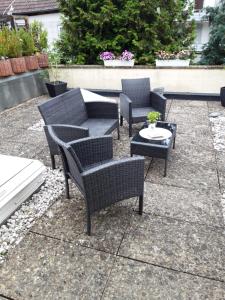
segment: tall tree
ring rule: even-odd
[[[153,63],[155,59],[155,52],[159,50],[176,51],[189,47],[193,43],[195,26],[193,21],[190,21],[190,15],[192,11],[192,7],[188,4],[190,0],[122,0],[60,0],[60,8],[63,15],[63,27],[60,39],[56,45],[63,54],[64,60],[82,64],[92,64],[98,62],[100,52],[110,50],[118,54],[127,49],[135,53],[136,62],[140,64]]]
[[[208,8],[207,11],[211,25],[211,27],[209,41],[203,49],[202,58],[201,62],[204,64],[215,65],[225,64],[225,1],[223,0],[222,0],[219,5],[219,6],[212,8]]]

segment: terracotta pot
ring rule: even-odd
[[[48,55],[44,53],[41,53],[37,55],[39,67],[42,68],[47,68],[49,65],[48,59]]]
[[[7,60],[0,60],[0,77],[5,77],[13,75],[12,67],[9,59],[5,59]]]
[[[18,58],[11,58],[10,60],[13,72],[16,74],[23,73],[27,71],[26,64],[24,57],[20,57]]]
[[[39,67],[38,60],[36,56],[34,55],[32,56],[26,56],[24,57],[25,59],[27,70],[31,71],[33,70],[37,70]]]

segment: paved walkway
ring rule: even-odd
[[[74,186],[71,199],[67,200],[63,197],[40,219],[16,248],[10,252],[7,260],[0,268],[0,299],[72,299],[192,299],[225,299],[225,246],[224,223],[221,204],[221,194],[225,189],[223,167],[225,155],[216,153],[213,148],[212,137],[208,114],[222,109],[219,103],[195,101],[181,101],[173,100],[168,103],[168,120],[178,124],[176,147],[169,160],[167,177],[163,178],[163,161],[147,159],[145,163],[145,185],[144,216],[139,216],[136,212],[137,206],[136,199],[127,200],[95,215],[93,219],[93,236],[89,237],[85,234],[86,226],[84,200],[78,191]],[[0,115],[0,153],[40,159],[47,165],[50,165],[48,150],[43,132],[31,131],[26,129],[41,119],[35,104],[46,100],[41,98],[22,105]],[[121,141],[114,140],[114,151],[116,158],[129,154],[129,145],[128,130],[126,126],[121,129]]]

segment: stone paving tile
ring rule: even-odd
[[[196,190],[192,190],[170,186],[165,186],[158,184],[153,184],[145,181],[144,208],[144,212],[156,215],[168,217],[196,223],[223,227],[224,225],[224,221],[222,213],[221,200],[221,193],[208,192],[202,193]]]
[[[209,122],[208,113],[202,114],[197,114],[197,113],[193,115],[192,113],[192,115],[184,110],[181,112],[180,113],[174,112],[171,110],[168,116],[168,121],[177,123],[178,127],[182,125],[188,127],[192,127],[190,128],[194,129],[196,125],[203,126],[203,125],[208,126],[209,126]]]
[[[225,281],[225,238],[223,229],[212,230],[210,227],[176,220],[170,218],[156,217],[144,214],[143,216],[135,215],[132,219],[132,225],[125,235],[119,251],[120,255],[131,258],[172,269],[206,277],[218,280]]]
[[[188,135],[185,133],[178,133],[176,137],[176,149],[172,152],[175,152],[179,150],[179,149],[183,149],[186,148],[185,152],[186,151],[190,151],[193,150],[192,154],[194,154],[198,155],[198,152],[206,151],[210,152],[214,152],[213,145],[213,140],[211,136],[211,134],[207,137],[209,138],[201,137],[200,137],[195,134]]]
[[[222,106],[220,101],[208,101],[207,104],[209,112],[212,112],[219,111],[217,112],[221,111],[225,111],[225,108]]]
[[[203,278],[158,267],[123,258],[117,258],[116,264],[114,266],[109,280],[103,296],[104,300],[108,299],[119,300],[123,299],[136,300],[144,300],[148,299],[153,300],[159,299],[174,300],[221,300],[225,299],[225,284],[217,281],[214,281]]]
[[[203,166],[211,167],[211,168],[215,167],[216,160],[215,156],[215,152],[210,148],[210,144],[206,145],[200,145],[196,146],[196,144],[189,144],[187,140],[182,143],[180,137],[179,137],[176,142],[176,148],[171,151],[170,156],[170,161],[180,161],[191,163],[197,163],[202,165]]]
[[[192,107],[190,108],[196,109],[200,108],[207,109],[208,105],[207,106],[207,101],[191,100],[173,100],[172,107],[177,107],[181,109],[184,108],[186,109],[188,107]]]
[[[10,128],[2,127],[0,129],[0,145],[4,143],[8,142],[8,140],[13,138],[17,139],[15,138],[20,134],[24,132],[23,130],[16,128],[13,127],[9,129]]]
[[[200,138],[203,139],[207,139],[209,138],[211,134],[211,130],[209,126],[207,125],[202,125],[196,124],[192,126],[189,125],[191,124],[179,124],[178,122],[174,122],[177,123],[177,135],[182,134],[184,134],[188,136],[192,136],[196,139]]]
[[[11,137],[9,139],[10,142],[17,142],[19,141],[20,143],[33,144],[40,145],[40,147],[43,147],[48,145],[47,142],[44,132],[35,131],[29,130],[23,130],[19,133],[18,131],[18,134]]]
[[[6,115],[6,113],[1,113],[0,116],[0,129],[4,128],[6,129],[10,129],[8,128],[14,127],[14,119],[12,114]]]
[[[189,118],[196,116],[194,115],[207,116],[208,114],[208,108],[206,104],[206,102],[204,106],[186,106],[182,105],[182,101],[180,104],[175,104],[175,102],[174,100],[170,109],[170,112],[173,113],[182,114],[186,113]]]
[[[11,252],[6,263],[0,266],[0,294],[19,300],[38,299],[46,299],[50,300],[61,299],[100,299],[104,289],[111,267],[115,259],[109,254],[82,247],[77,246],[64,242],[34,234],[28,234],[25,239],[21,242],[19,246]]]
[[[92,235],[88,236],[86,233],[86,212],[84,198],[76,192],[77,193],[73,193],[73,198],[69,200],[65,199],[61,202],[53,205],[50,211],[40,219],[32,229],[32,231],[68,241],[73,243],[98,249],[112,253],[116,253],[121,242],[125,231],[130,222],[131,215],[133,214],[133,210],[136,204],[136,198],[132,198],[131,200],[122,201],[116,205],[110,207],[97,213],[92,216]]]
[[[217,171],[214,166],[203,164],[196,161],[194,163],[187,159],[186,161],[182,160],[173,160],[170,158],[168,162],[167,172],[167,176],[163,178],[164,166],[164,160],[158,159],[153,159],[148,172],[146,179],[148,181],[159,184],[171,185],[181,187],[185,187],[189,189],[207,190],[211,189],[218,192],[219,187],[218,182]]]
[[[33,144],[26,144],[18,142],[11,142],[7,141],[6,143],[1,143],[0,146],[0,153],[6,155],[18,156],[20,157],[29,158],[31,159],[35,157],[37,153],[41,151],[41,148],[38,147],[38,145]]]

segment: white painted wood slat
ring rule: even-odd
[[[38,189],[44,181],[43,173],[45,169],[44,165],[40,162],[36,160],[32,160],[18,157],[13,157],[4,155],[0,155],[0,224],[6,220],[16,209]]]

